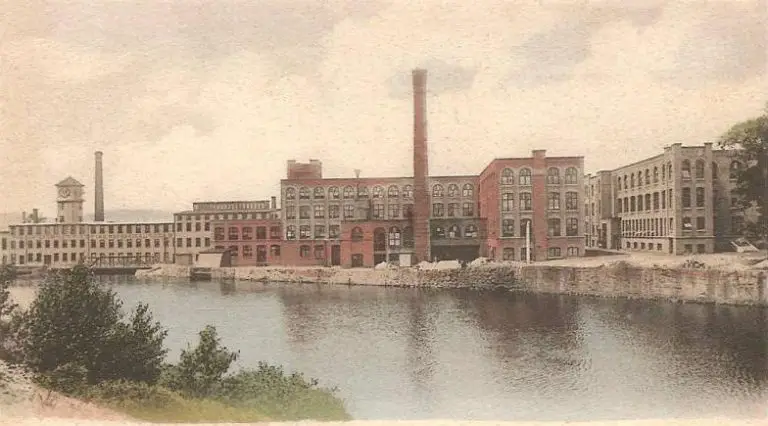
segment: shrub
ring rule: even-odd
[[[111,290],[103,288],[93,280],[88,269],[80,264],[70,271],[52,272],[39,288],[37,296],[27,311],[20,315],[15,329],[23,361],[33,371],[41,375],[50,375],[51,384],[64,383],[66,375],[78,371],[85,371],[85,381],[91,385],[106,380],[126,379],[140,381],[155,382],[160,373],[160,365],[167,351],[163,346],[166,331],[157,324],[153,324],[147,306],[141,305],[134,311],[128,324],[122,322],[121,303]]]

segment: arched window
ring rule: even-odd
[[[465,227],[464,233],[464,237],[467,238],[477,238],[478,234],[477,226],[470,224]]]
[[[340,192],[338,187],[333,186],[331,187],[330,187],[328,192],[329,194],[329,198],[334,199],[339,199],[340,197]]]
[[[320,187],[315,187],[313,193],[314,198],[317,199],[324,199],[325,197],[325,193],[324,188]]]
[[[296,196],[296,192],[294,188],[287,188],[285,194],[287,200],[295,200]]]
[[[405,185],[403,188],[403,197],[406,198],[412,198],[413,196],[413,189],[412,185]]]
[[[363,232],[361,228],[359,227],[354,227],[351,232],[351,240],[355,242],[359,242],[363,240]]]
[[[389,234],[388,238],[389,242],[389,246],[395,248],[399,248],[402,244],[402,235],[400,229],[397,227],[391,227],[389,230]]]
[[[462,190],[462,197],[473,197],[474,193],[474,188],[472,184],[467,183],[463,185]]]
[[[447,192],[447,196],[450,197],[457,197],[459,192],[459,188],[457,184],[449,184],[448,187]]]
[[[577,184],[578,182],[578,170],[574,167],[569,167],[566,169],[565,176],[565,183],[568,184]]]
[[[310,191],[308,187],[301,187],[299,191],[299,199],[309,199],[310,197]]]
[[[621,177],[617,177],[617,190],[621,190],[622,188],[622,184],[621,186],[622,180],[621,182]]]
[[[560,176],[559,169],[553,167],[548,169],[547,174],[546,183],[549,184],[560,184]]]
[[[669,179],[672,179],[672,164],[670,161],[667,165],[667,175]]]
[[[682,161],[681,166],[681,174],[682,178],[687,179],[691,177],[691,165],[689,160],[686,159]]]
[[[374,186],[372,193],[372,197],[375,198],[383,198],[384,196],[384,191],[383,187],[376,185],[378,186]]]
[[[444,193],[443,185],[439,184],[435,184],[432,189],[432,197],[443,197]]]
[[[519,184],[522,185],[531,185],[531,170],[527,168],[525,168],[519,171]]]
[[[399,195],[399,190],[397,186],[396,185],[392,185],[388,187],[388,194],[387,194],[389,198],[397,198]]]
[[[623,189],[626,190],[628,189],[627,178],[627,177],[625,174],[623,177]]]
[[[703,179],[705,174],[705,164],[703,160],[700,159],[695,161],[695,178],[698,179]]]
[[[729,179],[734,180],[738,178],[739,173],[741,169],[741,163],[737,161],[732,161],[730,165],[729,174]]]
[[[666,166],[662,165],[661,170],[661,178],[662,182],[666,181]]]
[[[345,186],[343,192],[343,198],[346,199],[350,199],[354,198],[354,187],[350,186]]]
[[[719,176],[719,171],[718,166],[716,162],[712,162],[711,166],[712,168],[712,174],[713,180],[718,180]]]
[[[659,181],[659,172],[658,167],[655,166],[653,170],[653,182],[656,183]]]
[[[630,175],[630,188],[634,188],[635,186],[635,174],[633,173],[631,174]]]
[[[501,184],[506,185],[510,185],[514,184],[514,175],[513,170],[509,168],[505,168],[502,172],[501,179]]]
[[[413,248],[414,246],[414,239],[413,228],[409,226],[406,226],[403,231],[403,247],[408,248]]]
[[[645,184],[648,185],[651,183],[650,178],[650,174],[649,169],[645,169],[644,175],[645,177]]]
[[[523,211],[528,211],[532,210],[532,197],[531,193],[527,192],[522,192],[524,193],[520,193],[519,198],[520,210]]]
[[[458,225],[453,225],[449,227],[448,232],[448,238],[460,238],[461,234],[460,229]]]

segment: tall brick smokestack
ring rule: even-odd
[[[429,227],[430,203],[428,184],[428,154],[426,108],[426,89],[427,71],[423,69],[414,69],[412,73],[414,112],[413,168],[414,178],[414,198],[413,223],[415,258],[415,262],[430,261]]]
[[[103,176],[103,169],[102,160],[103,154],[100,150],[95,153],[95,186],[94,209],[94,221],[98,222],[102,222],[105,220],[104,215],[104,199]]]

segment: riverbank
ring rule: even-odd
[[[335,267],[242,267],[220,268],[212,270],[212,279],[229,279],[262,282],[312,284],[361,285],[404,287],[500,289],[524,292],[611,297],[619,297],[743,305],[768,305],[768,287],[767,270],[754,267],[761,259],[760,255],[748,255],[726,254],[679,257],[644,255],[622,255],[573,259],[525,264],[517,262],[481,263],[464,268],[449,265],[431,264],[418,267],[360,268],[346,269]],[[160,278],[165,277],[188,278],[191,268],[177,265],[162,265],[150,271],[141,271],[137,276],[147,278]]]

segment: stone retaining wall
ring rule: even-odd
[[[757,270],[735,271],[633,266],[623,261],[612,265],[596,267],[578,267],[535,265],[492,264],[462,269],[432,269],[420,270],[413,268],[375,269],[247,267],[214,269],[213,279],[231,279],[267,282],[306,283],[407,287],[505,289],[528,292],[599,296],[603,297],[658,298],[685,301],[748,305],[763,304],[768,305],[768,281],[764,272]],[[171,266],[139,275],[189,277],[189,267]]]

